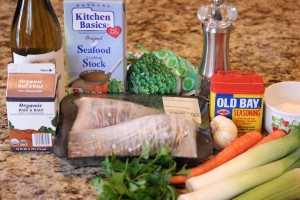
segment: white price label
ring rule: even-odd
[[[173,97],[163,97],[163,102],[165,113],[169,115],[174,114],[184,115],[188,115],[194,119],[198,124],[201,124],[201,114],[199,104],[197,99],[195,98],[174,97]]]

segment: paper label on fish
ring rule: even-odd
[[[201,124],[201,116],[199,104],[197,99],[195,98],[174,97],[173,97],[163,97],[163,104],[165,112],[168,115],[187,115],[194,119],[198,124]]]

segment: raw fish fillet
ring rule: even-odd
[[[145,116],[108,127],[85,130],[70,130],[68,138],[68,157],[96,157],[114,154],[120,156],[135,156],[140,155],[143,145],[154,144],[153,152],[160,146],[167,146],[171,147],[173,151],[172,154],[179,157],[197,157],[196,142],[196,135],[198,127],[193,120],[181,115],[173,115],[157,114],[155,115],[151,115]]]
[[[149,115],[161,113],[162,111],[131,102],[118,100],[103,98],[82,97],[78,99],[74,102],[78,107],[78,112],[76,118],[72,127],[72,130],[81,130],[99,128],[110,126],[134,119],[144,116]]]

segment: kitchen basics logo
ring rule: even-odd
[[[72,10],[73,22],[73,30],[78,31],[106,31],[108,27],[115,27],[114,17],[114,13],[109,11],[95,11],[90,8],[75,8]]]

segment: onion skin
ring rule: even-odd
[[[234,140],[236,139],[238,134],[238,130],[236,126],[231,119],[221,115],[218,115],[212,119],[211,124],[210,122],[212,137],[213,137],[214,147],[217,150],[221,150],[224,148]]]

